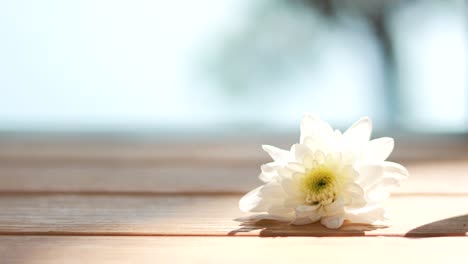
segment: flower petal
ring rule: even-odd
[[[381,169],[379,177],[374,177],[373,182],[369,182],[367,187],[365,189],[368,200],[370,204],[375,203],[380,203],[388,198],[392,189],[399,186],[401,181],[407,178],[408,172],[404,167],[399,164],[391,162],[381,162]],[[377,171],[379,166],[377,165],[372,168]]]
[[[290,224],[297,225],[304,225],[314,223],[320,220],[320,215],[316,214],[312,216],[297,218]]]
[[[409,174],[408,170],[404,167],[401,165],[397,163],[385,161],[386,162],[383,162],[384,169],[384,173],[385,177],[392,177],[400,180],[400,181],[405,179],[408,178]]]
[[[310,206],[306,205],[300,205],[295,208],[296,220],[291,224],[298,225],[302,225],[316,222],[321,219],[320,218],[321,216],[318,210],[317,209],[321,206],[319,205],[314,205]]]
[[[282,167],[279,168],[278,171],[279,178],[283,179],[284,178],[293,178],[297,173],[301,174],[305,172],[305,170],[300,164],[292,163],[288,163],[286,166]]]
[[[331,126],[326,122],[322,121],[321,119],[316,116],[309,115],[305,115],[302,120],[301,123],[301,130],[300,143],[304,143],[305,138],[319,138],[323,135],[332,134],[333,130]]]
[[[332,215],[337,215],[343,213],[344,209],[344,199],[342,198],[337,198],[334,202],[329,205],[323,207],[323,211],[326,213],[324,214],[329,216]]]
[[[274,215],[266,214],[258,214],[256,215],[252,215],[245,217],[241,217],[234,219],[235,221],[244,222],[255,222],[263,220],[274,220],[284,222],[289,222],[293,220],[293,217],[287,217]]]
[[[344,138],[346,138],[348,142],[352,142],[354,146],[355,145],[358,145],[365,144],[370,138],[372,130],[372,125],[371,121],[368,117],[364,117],[359,120],[343,133]]]
[[[357,181],[358,184],[365,190],[366,190],[381,178],[383,175],[384,169],[383,171],[383,166],[379,164],[366,164],[357,167],[357,170],[359,174]]]
[[[303,204],[304,200],[305,199],[296,193],[292,195],[294,196],[288,196],[284,201],[283,206],[289,208],[295,208],[299,205]]]
[[[342,215],[338,215],[334,216],[330,216],[322,217],[320,223],[330,229],[337,229],[341,227],[344,221],[344,216]]]
[[[319,204],[315,205],[300,205],[295,208],[296,214],[300,214],[298,215],[303,216],[310,214],[308,213],[313,212],[317,210],[320,206]]]
[[[376,186],[380,186],[388,188],[399,187],[401,181],[407,178],[408,176],[408,172],[404,167],[399,164],[392,162],[382,162],[383,176],[378,179],[370,188],[372,188]]]
[[[371,224],[376,222],[385,220],[385,211],[382,207],[376,206],[369,206],[357,210],[353,210],[347,211],[345,219],[350,221],[354,223],[358,223]]]
[[[264,182],[268,182],[274,179],[278,176],[278,169],[280,169],[280,167],[277,162],[271,162],[261,166],[261,171],[262,171],[259,176],[260,180],[261,180]]]
[[[301,195],[299,188],[298,178],[302,178],[301,177],[300,175],[292,177],[287,177],[289,178],[284,177],[280,179],[280,185],[282,186],[283,190],[288,196],[288,197],[285,201],[292,199],[292,201],[291,202],[298,199]]]
[[[286,166],[287,169],[294,173],[305,173],[306,170],[305,169],[303,165],[303,164],[295,162],[289,162]]]
[[[291,160],[291,154],[290,152],[273,146],[267,145],[262,145],[263,150],[267,152],[271,157],[272,159],[282,165],[282,164],[286,164],[287,162]]]
[[[294,217],[294,210],[291,208],[287,208],[281,203],[268,208],[268,214],[277,216],[282,217],[290,218]]]
[[[347,208],[360,208],[366,205],[366,203],[364,191],[358,184],[353,183],[346,185],[345,192],[345,203]]]
[[[291,149],[291,152],[294,153],[296,161],[303,163],[305,156],[312,152],[311,151],[306,145],[302,144],[294,144]]]
[[[239,202],[239,207],[241,211],[248,212],[265,212],[269,210],[273,206],[277,204],[281,204],[284,195],[281,186],[276,182],[270,182],[251,191],[242,197]]]
[[[393,150],[394,148],[394,142],[393,138],[385,137],[381,138],[380,138],[369,141],[369,142],[363,154],[363,159],[372,162],[378,162],[386,160]]]

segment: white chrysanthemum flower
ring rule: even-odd
[[[333,130],[329,124],[316,117],[307,115],[302,119],[300,143],[292,146],[290,151],[283,150],[272,146],[263,145],[263,149],[272,157],[273,162],[262,165],[260,179],[266,183],[246,194],[239,202],[240,210],[247,212],[259,212],[266,213],[248,218],[252,220],[271,219],[290,222],[299,225],[320,221],[323,225],[329,228],[339,228],[345,220],[357,223],[371,224],[384,219],[384,210],[381,206],[382,202],[388,198],[390,189],[399,185],[400,181],[408,176],[407,170],[402,166],[396,163],[385,161],[392,151],[395,143],[392,138],[380,138],[369,141],[372,128],[371,121],[367,118],[363,118],[342,134],[339,130]]]

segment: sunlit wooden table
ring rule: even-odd
[[[320,225],[294,226],[272,222],[240,223],[233,219],[247,215],[239,211],[237,203],[244,192],[260,184],[257,178],[259,165],[269,159],[256,144],[156,144],[130,143],[126,144],[104,143],[44,143],[4,140],[0,145],[0,263],[282,263],[468,263],[468,152],[466,146],[454,146],[460,155],[452,159],[432,157],[423,160],[400,157],[402,163],[408,167],[411,177],[392,196],[386,207],[392,216],[391,226],[371,226],[346,223],[340,230],[325,229]]]

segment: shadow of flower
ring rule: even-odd
[[[453,236],[466,236],[468,233],[468,214],[466,214],[437,221],[427,224],[418,227],[411,230],[405,234],[405,237],[411,237],[415,238],[422,237],[430,237]]]
[[[387,228],[387,226],[383,226],[360,224],[345,222],[341,228],[337,229],[329,229],[323,226],[319,223],[304,225],[292,225],[288,223],[281,222],[270,220],[262,220],[257,222],[251,222],[247,221],[240,223],[241,227],[230,232],[229,235],[233,236],[242,233],[248,233],[257,234],[261,237],[275,237],[298,236],[324,237],[349,236],[364,236],[366,231],[370,231],[383,228]]]

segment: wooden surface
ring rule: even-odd
[[[448,235],[453,236],[465,236],[468,231],[468,195],[408,195],[395,196],[388,203],[387,208],[393,216],[391,226],[387,227],[347,224],[339,230],[327,229],[318,224],[303,226],[295,226],[269,221],[257,223],[241,223],[233,219],[247,215],[238,211],[237,202],[241,195],[115,195],[90,194],[84,195],[52,194],[8,194],[0,196],[0,234],[113,235],[150,235],[159,236],[163,235],[192,236],[196,235],[217,236],[380,236],[422,236],[427,237]]]
[[[80,146],[40,144],[0,142],[0,263],[267,263],[282,262],[305,263],[340,263],[344,262],[383,263],[468,263],[468,150],[465,146],[445,148],[459,155],[455,158],[441,150],[441,159],[406,158],[398,154],[393,158],[401,161],[410,171],[410,178],[392,196],[386,205],[392,219],[389,226],[372,226],[347,223],[338,230],[327,229],[318,224],[295,226],[269,221],[254,223],[241,223],[234,219],[248,215],[239,211],[237,203],[244,192],[260,184],[258,179],[259,165],[268,160],[266,156],[251,145],[209,146],[180,146],[169,148],[158,145],[140,146],[111,145],[94,145]]]
[[[354,237],[326,238],[304,237],[261,238],[247,237],[113,237],[66,236],[0,236],[0,259],[9,264],[30,264],[97,263],[101,264],[118,263],[136,263],[140,264],[171,263],[203,263],[224,264],[253,263],[257,264],[286,263],[373,263],[384,264],[407,263],[421,263],[432,264],[457,263],[461,264],[468,263],[467,251],[468,243],[467,238],[452,237],[418,239],[383,237],[376,238]]]

